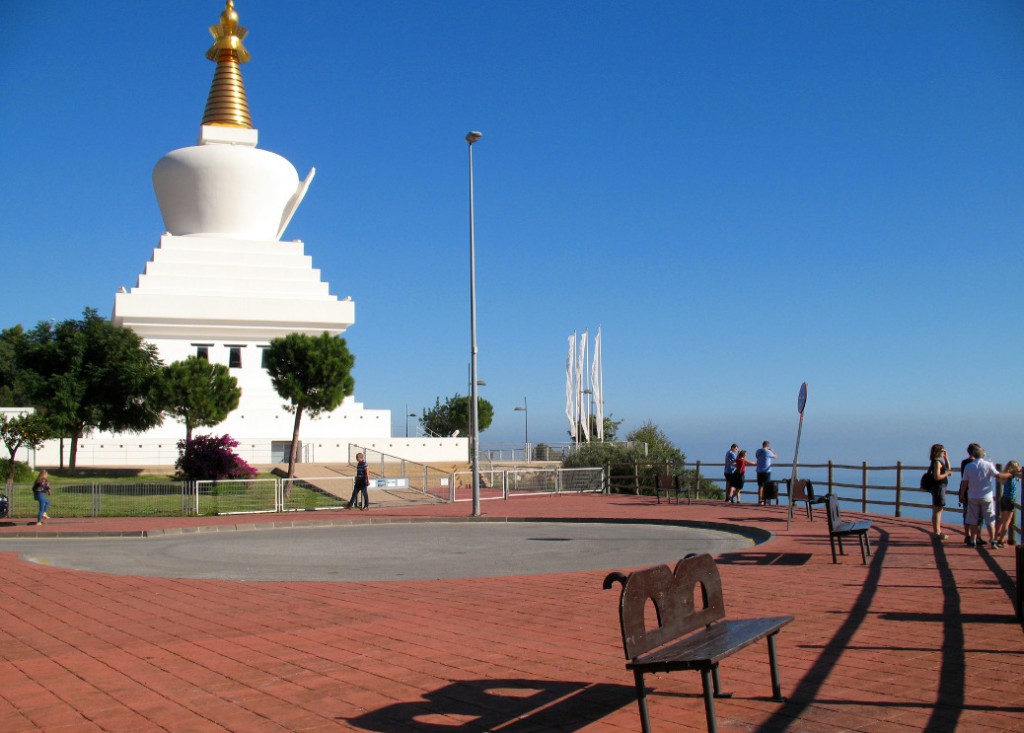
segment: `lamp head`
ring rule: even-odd
[[[478,141],[482,138],[482,133],[478,131],[470,131],[466,136],[466,141],[471,145]]]

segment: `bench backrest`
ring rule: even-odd
[[[671,475],[657,475],[655,478],[655,488],[662,490],[674,489],[678,490],[678,478]]]
[[[842,523],[839,506],[838,499],[834,494],[829,494],[826,496],[828,523],[830,531],[832,531]]]
[[[712,557],[708,553],[681,559],[673,571],[664,565],[637,570],[625,577],[620,600],[620,617],[625,655],[629,660],[725,617],[725,612],[720,575]],[[646,629],[645,616],[648,603],[653,603],[658,625]],[[622,574],[612,574],[605,582],[605,588],[610,587],[610,579],[624,580]],[[701,589],[695,605],[695,588],[699,585]]]
[[[808,486],[811,482],[803,479],[799,479],[792,482],[791,495],[791,501],[809,501],[812,497],[808,490]]]

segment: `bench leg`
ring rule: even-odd
[[[708,733],[717,733],[717,724],[715,711],[714,694],[712,678],[712,671],[706,668],[701,670],[703,693],[707,724]]]
[[[777,659],[775,641],[776,634],[770,634],[767,638],[769,652],[771,676],[773,700],[777,702],[785,702],[786,698],[781,695],[781,686]]]
[[[635,683],[642,733],[651,733],[645,687],[643,679],[643,672],[634,669]]]
[[[869,545],[866,533],[861,533],[859,537],[862,554],[862,562],[866,565],[866,557],[871,554]]]
[[[733,693],[728,693],[722,692],[721,687],[718,664],[712,665],[712,675],[714,694],[715,698],[729,698],[733,696]]]
[[[835,537],[830,534],[830,544],[832,555],[833,563],[837,565],[837,558],[835,546]]]

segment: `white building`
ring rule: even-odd
[[[263,354],[271,339],[293,333],[340,335],[355,322],[355,302],[332,294],[300,241],[280,241],[314,176],[315,168],[301,182],[294,166],[280,155],[257,148],[258,131],[253,128],[239,66],[251,58],[241,42],[246,33],[230,0],[218,23],[210,29],[216,40],[206,56],[217,63],[197,144],[169,152],[156,164],[152,178],[166,229],[135,287],[114,296],[113,323],[131,328],[157,348],[165,364],[197,355],[228,366],[243,390],[239,406],[221,425],[196,431],[230,435],[240,442],[238,453],[252,464],[286,462],[294,422],[263,368]],[[300,460],[321,462],[348,461],[350,443],[421,459],[448,460],[443,453],[465,460],[465,441],[445,441],[445,447],[422,440],[391,439],[391,411],[367,409],[350,396],[337,409],[318,418],[302,417]],[[167,418],[162,426],[139,435],[98,433],[82,438],[78,451],[78,465],[168,465],[177,459],[176,443],[186,434],[182,423]],[[40,463],[57,464],[56,442],[39,452]]]

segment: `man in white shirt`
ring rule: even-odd
[[[985,459],[986,452],[978,445],[973,445],[971,453],[973,461],[964,466],[963,479],[967,484],[967,529],[969,533],[969,547],[976,547],[980,542],[980,522],[984,520],[992,549],[996,547],[993,528],[995,518],[994,509],[994,494],[993,479],[1006,480],[1015,474],[1007,472],[1000,472],[993,463]]]

